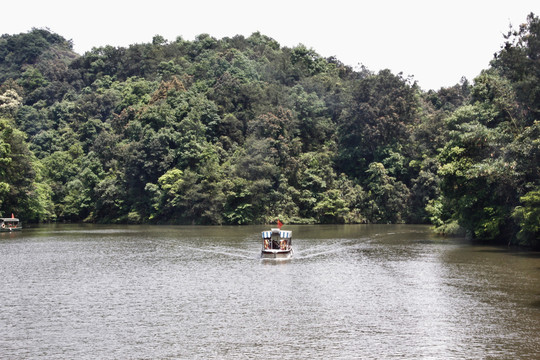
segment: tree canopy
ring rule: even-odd
[[[474,239],[538,246],[540,222],[538,212],[540,187],[538,162],[540,149],[540,20],[532,13],[518,29],[510,28],[491,64],[472,83],[463,78],[454,86],[424,93],[413,80],[387,70],[373,72],[365,68],[354,69],[333,58],[325,58],[301,44],[290,49],[259,33],[220,39],[202,33],[190,42],[179,37],[172,42],[157,34],[150,42],[123,47],[101,46],[81,55],[74,53],[70,42],[46,29],[33,29],[28,33],[0,36],[0,216],[15,212],[27,221],[77,221],[115,223],[233,224],[269,223],[278,219],[291,223],[431,223],[442,233],[464,232]]]

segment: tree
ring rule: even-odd
[[[536,247],[540,246],[540,189],[538,186],[536,189],[530,191],[520,198],[521,205],[517,206],[512,214],[518,223],[520,229],[517,235],[518,240],[521,244],[530,245]]]
[[[181,215],[178,211],[182,198],[181,190],[184,182],[183,177],[183,171],[174,167],[158,178],[159,189],[154,189],[148,184],[146,185],[145,190],[154,192],[158,198],[156,198],[156,202],[153,204],[156,212],[166,218],[175,218]],[[156,217],[153,214],[151,218]]]
[[[22,104],[22,99],[16,91],[11,89],[7,89],[0,97],[0,114],[8,117],[13,118],[15,113]]]
[[[527,17],[527,21],[519,26],[519,30],[511,27],[505,37],[506,41],[500,52],[495,57],[491,64],[493,68],[499,70],[503,76],[509,80],[515,90],[516,96],[521,104],[521,109],[528,124],[540,118],[540,64],[538,60],[540,57],[540,18],[531,12]]]
[[[408,217],[407,222],[418,223],[430,223],[430,213],[426,210],[429,203],[439,198],[440,194],[440,177],[438,176],[439,164],[434,158],[426,158],[421,162],[418,174],[412,181],[410,205],[411,210]]]
[[[350,101],[346,104],[339,119],[338,138],[339,147],[338,162],[339,168],[347,174],[361,180],[369,163],[381,161],[385,150],[400,144],[405,144],[409,138],[409,126],[415,121],[417,105],[414,88],[409,85],[408,81],[400,76],[393,75],[389,70],[383,70],[376,75],[372,75],[360,80],[354,87]]]
[[[119,174],[117,174],[110,172],[96,185],[95,192],[95,198],[96,202],[94,211],[92,217],[93,221],[104,223],[111,223],[126,222],[128,210],[127,212],[125,187]]]
[[[201,33],[193,42],[179,38],[171,42],[156,34],[149,42],[123,47],[106,46],[93,49],[82,56],[73,53],[70,42],[47,30],[33,30],[27,34],[0,36],[0,211],[23,210],[35,220],[228,224],[268,223],[278,218],[297,223],[431,222],[445,232],[463,228],[474,238],[532,245],[537,241],[536,215],[540,150],[539,95],[540,21],[532,13],[519,29],[511,29],[492,64],[471,83],[464,78],[454,86],[424,93],[411,79],[384,69],[375,74],[365,67],[355,70],[332,57],[326,59],[302,44],[290,49],[259,33],[220,39]]]
[[[323,223],[344,223],[346,217],[350,210],[347,206],[346,202],[341,196],[340,191],[336,189],[332,189],[323,193],[322,198],[315,206],[313,210],[317,217],[318,222]]]
[[[318,98],[317,94],[313,93],[308,94],[301,85],[297,85],[292,88],[288,99],[290,103],[291,109],[293,109],[297,119],[298,127],[298,136],[302,139],[303,145],[303,151],[313,151],[318,149],[331,140],[335,130],[334,125],[329,118],[326,117],[326,107],[324,102]]]
[[[0,211],[5,215],[12,213],[25,214],[26,221],[37,221],[48,220],[55,217],[50,211],[50,189],[42,181],[39,164],[30,151],[26,142],[24,133],[16,129],[9,120],[0,118]]]
[[[402,183],[389,176],[383,164],[379,163],[371,163],[366,173],[368,174],[368,192],[367,196],[368,202],[366,210],[368,219],[372,222],[379,223],[400,223],[404,222],[408,205],[408,201],[410,193],[408,188]]]
[[[449,141],[439,154],[441,166],[438,174],[441,178],[442,208],[441,213],[452,214],[443,223],[456,222],[466,230],[471,237],[484,240],[513,242],[515,238],[515,231],[513,227],[512,213],[517,205],[520,197],[524,195],[528,188],[534,187],[539,177],[536,161],[539,151],[539,144],[534,139],[538,131],[535,126],[529,126],[517,109],[519,107],[511,82],[501,77],[495,69],[481,73],[472,89],[472,104],[459,107],[446,121],[450,131]]]
[[[296,47],[292,49],[291,56],[291,63],[298,66],[295,67],[300,70],[298,76],[314,75],[325,70],[326,68],[326,61],[318,54],[312,49],[307,49],[302,43]]]

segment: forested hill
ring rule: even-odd
[[[78,56],[63,37],[43,29],[0,37],[0,215],[16,214],[25,221],[75,221],[98,222],[226,224],[274,223],[278,218],[285,223],[433,223],[443,234],[464,230],[473,238],[533,245],[539,242],[540,208],[539,154],[540,150],[540,19],[531,13],[523,26],[509,31],[489,66],[470,84],[465,78],[454,86],[424,93],[412,80],[386,70],[375,73],[366,68],[354,69],[333,58],[324,58],[302,44],[290,49],[259,33],[220,39],[204,34],[191,41],[155,36],[152,42],[123,47],[106,46]]]

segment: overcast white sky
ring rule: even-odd
[[[405,76],[412,75],[425,90],[455,85],[463,75],[472,81],[489,63],[504,41],[502,34],[507,32],[510,22],[517,28],[531,11],[540,16],[540,1],[520,0],[455,0],[451,1],[425,0],[356,0],[271,0],[267,1],[245,0],[175,0],[131,1],[99,0],[88,1],[66,0],[12,0],[0,6],[0,34],[16,34],[29,31],[32,27],[47,28],[73,41],[75,51],[81,54],[95,47],[107,45],[120,46],[151,42],[154,35],[158,34],[173,42],[180,35],[186,40],[193,40],[197,34],[207,33],[219,39],[240,34],[246,37],[257,31],[274,39],[282,46],[293,47],[301,43],[325,57],[335,56],[344,63],[355,67],[362,64],[373,71],[389,68],[395,73],[402,72]]]

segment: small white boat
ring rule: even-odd
[[[291,245],[292,239],[292,231],[288,231],[277,228],[273,228],[269,231],[263,231],[262,234],[263,243],[262,246],[261,258],[266,259],[287,259],[291,257],[293,253],[293,250]]]
[[[0,232],[7,232],[18,231],[22,230],[22,226],[18,218],[10,217],[12,218],[0,218]]]

